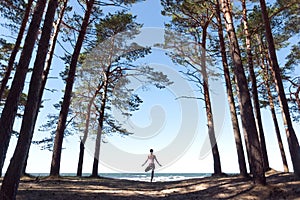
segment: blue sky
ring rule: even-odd
[[[117,172],[121,171],[138,172],[143,172],[141,165],[145,160],[149,149],[153,148],[163,168],[158,168],[158,172],[213,172],[213,160],[207,145],[207,132],[206,119],[203,102],[189,99],[176,100],[176,97],[186,94],[197,95],[192,92],[193,86],[181,77],[177,67],[164,55],[165,51],[161,49],[154,49],[153,54],[140,62],[146,62],[157,69],[162,69],[176,81],[173,85],[163,90],[159,90],[153,87],[146,91],[141,90],[138,84],[133,86],[145,101],[140,110],[136,112],[130,120],[128,126],[132,127],[135,134],[129,137],[112,136],[105,139],[109,142],[101,145],[100,162],[99,172]],[[238,165],[233,134],[228,109],[227,100],[224,91],[220,90],[212,95],[214,100],[213,106],[215,118],[215,122],[218,127],[216,132],[223,171],[229,173],[238,172]],[[156,0],[147,1],[133,5],[130,12],[137,15],[137,22],[144,24],[144,30],[146,34],[141,37],[141,41],[148,45],[161,40],[164,21],[160,14],[161,10],[160,1]],[[283,170],[279,149],[269,110],[263,110],[262,114],[268,153],[271,167],[278,170]],[[62,154],[61,167],[61,173],[75,173],[77,167],[79,143],[79,134],[64,139],[64,149]],[[50,167],[52,152],[42,151],[36,145],[31,145],[31,149],[28,162],[27,171],[31,173],[49,173]],[[44,103],[46,107],[41,110],[36,128],[46,120],[46,116],[49,112],[53,112],[52,104],[56,102],[62,98],[63,81],[56,79],[52,79],[47,82],[47,88],[58,88],[58,93],[45,92],[45,99],[52,99]],[[85,162],[83,170],[88,173],[92,171],[93,147],[92,142],[86,145],[88,153],[85,154]],[[59,71],[63,69],[61,62],[56,59],[55,64],[55,69],[50,72],[52,77],[58,76]],[[284,129],[281,125],[281,132],[290,168],[292,170]],[[11,143],[7,158],[6,167],[16,142],[15,138]],[[280,64],[284,63],[284,58],[288,51],[280,51]],[[44,137],[45,133],[36,131],[34,139]],[[295,125],[296,132],[299,139],[299,125]],[[16,127],[20,125],[21,121],[16,121]],[[219,81],[213,87],[218,88]],[[295,76],[300,74],[299,68]],[[281,121],[281,115],[277,116]]]

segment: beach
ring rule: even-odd
[[[300,181],[295,178],[292,173],[286,173],[271,171],[266,174],[267,182],[267,186],[255,186],[251,180],[237,176],[216,177],[215,176],[177,181],[159,182],[152,182],[125,180],[108,178],[70,177],[23,177],[20,182],[17,198],[19,200],[45,200],[49,199],[64,200],[82,200],[95,199],[112,200],[127,199],[134,200],[141,199],[145,200],[152,199],[182,199],[186,200],[191,199],[277,199],[300,199]]]

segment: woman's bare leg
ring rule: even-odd
[[[154,175],[154,170],[152,170],[151,177],[151,182],[152,182]]]

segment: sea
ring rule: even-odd
[[[157,182],[176,181],[189,179],[200,178],[211,176],[211,173],[156,173],[155,172],[153,181]],[[151,173],[100,173],[99,176],[102,177],[118,179],[122,179],[138,181],[142,181],[149,182],[151,177]],[[50,174],[44,173],[30,173],[31,175],[36,176],[47,176]],[[64,176],[76,176],[76,174],[74,173],[62,173],[59,175]],[[91,175],[88,173],[83,173],[83,177],[87,177]]]

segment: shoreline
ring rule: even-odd
[[[158,182],[149,182],[119,179],[106,178],[74,177],[23,177],[20,182],[17,198],[19,200],[56,199],[60,200],[65,199],[79,200],[90,199],[116,200],[123,199],[129,199],[133,200],[142,199],[144,200],[153,199],[217,199],[300,199],[300,180],[297,180],[292,173],[287,173],[271,171],[266,174],[267,182],[267,186],[255,186],[251,180],[237,176],[215,177],[214,176],[176,181]]]

